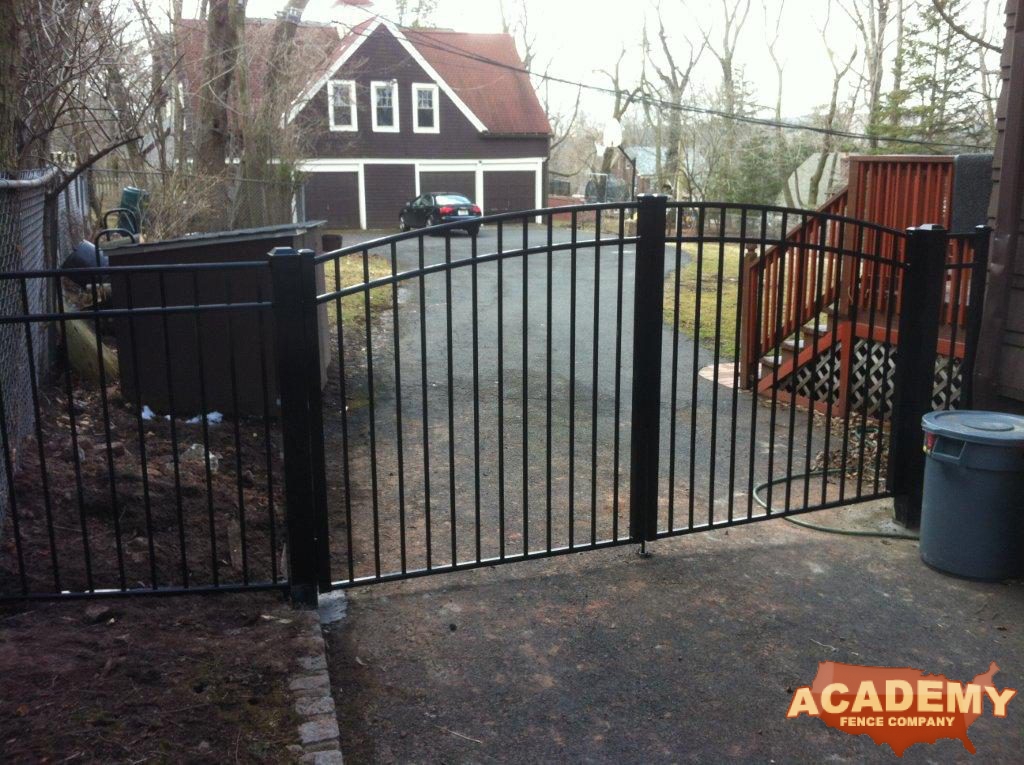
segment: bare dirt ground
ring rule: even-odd
[[[96,589],[183,586],[269,581],[284,574],[278,563],[284,539],[279,439],[275,428],[270,428],[270,450],[262,417],[206,423],[176,419],[173,435],[170,422],[161,416],[141,421],[133,404],[123,400],[117,383],[108,386],[109,437],[104,426],[103,402],[97,387],[76,383],[70,406],[63,384],[56,382],[40,389],[42,451],[34,434],[23,441],[15,458],[15,503],[0,533],[0,594],[19,595],[23,584],[31,592],[86,591],[91,583]],[[77,458],[72,446],[72,431],[77,442]],[[18,564],[24,561],[24,582]]]
[[[23,611],[0,610],[0,742],[4,762],[74,762],[121,763],[166,762],[214,763],[291,762],[294,756],[285,748],[298,742],[287,679],[300,629],[293,613],[278,595],[269,593],[67,602],[34,605]]]

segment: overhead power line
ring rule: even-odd
[[[938,148],[986,150],[990,147],[975,144],[946,142],[826,128],[799,122],[781,121],[749,115],[733,114],[709,107],[675,103],[643,94],[633,100],[663,109],[720,118],[737,122],[779,129],[810,132],[817,134],[860,140],[875,140],[883,142]],[[543,80],[613,96],[626,96],[628,92],[605,86],[580,81],[547,73],[542,73],[501,62],[454,45],[418,38],[416,44],[510,71],[523,74]],[[367,12],[371,15],[399,27],[398,23],[377,13]],[[354,27],[349,27],[349,33],[364,37],[368,36],[365,31],[356,31]]]

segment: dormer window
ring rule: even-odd
[[[399,132],[398,93],[398,84],[394,81],[389,82],[371,82],[371,91],[373,108],[371,113],[373,130],[377,132]]]
[[[340,80],[328,80],[329,127],[333,131],[357,131],[356,103],[356,87],[354,81]]]
[[[414,111],[414,132],[421,133],[439,133],[439,100],[438,87],[435,83],[425,84],[413,83],[412,88],[412,95]]]

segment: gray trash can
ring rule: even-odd
[[[925,434],[926,462],[920,535],[920,554],[925,563],[946,572],[975,579],[996,580],[1024,576],[1024,417],[1002,413],[978,411],[945,411],[926,414],[922,423]]]

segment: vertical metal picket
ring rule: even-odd
[[[948,232],[941,226],[930,224],[907,230],[906,253],[898,333],[899,350],[896,357],[889,462],[887,476],[889,490],[894,493],[895,520],[906,527],[917,527],[920,520],[924,464],[921,423],[922,416],[931,410],[939,329],[939,314],[943,298]]]
[[[657,534],[662,362],[662,311],[664,287],[664,264],[666,237],[666,195],[638,195],[637,220],[637,242],[635,262],[630,479],[630,540],[636,542],[655,540]]]

